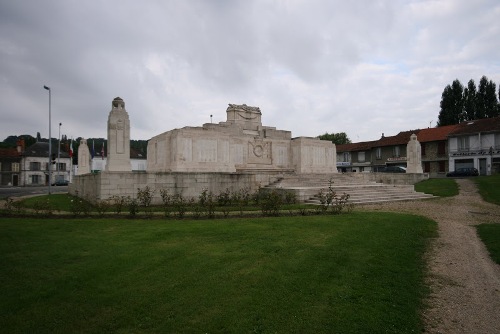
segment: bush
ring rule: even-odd
[[[160,194],[162,201],[165,217],[169,217],[170,215],[170,208],[172,204],[172,197],[169,193],[167,189],[160,189]]]
[[[262,213],[265,216],[278,216],[282,203],[282,196],[275,190],[270,191],[263,191],[259,197],[259,201]]]
[[[120,214],[123,210],[123,208],[127,203],[128,198],[125,196],[119,196],[115,195],[111,197],[110,200],[114,208],[114,210],[116,214]]]
[[[152,211],[151,204],[154,193],[154,189],[153,191],[149,186],[146,186],[146,187],[142,189],[138,188],[137,191],[137,200],[140,205],[147,216],[151,217],[152,215]]]

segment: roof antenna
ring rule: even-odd
[[[429,128],[431,128],[432,124],[431,126],[432,123],[432,119],[429,123]]]

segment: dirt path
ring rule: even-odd
[[[429,255],[429,268],[430,274],[428,280],[432,292],[430,298],[427,302],[429,306],[424,315],[427,333],[462,333],[487,334],[500,333],[500,266],[491,260],[485,247],[478,237],[474,226],[481,223],[500,223],[500,207],[483,201],[479,195],[476,186],[470,179],[456,179],[460,189],[459,195],[454,197],[420,201],[370,205],[362,208],[368,210],[407,212],[425,216],[438,222],[439,236],[435,241]]]

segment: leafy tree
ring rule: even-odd
[[[317,137],[321,140],[328,140],[333,142],[333,143],[337,145],[342,144],[346,144],[351,143],[351,140],[350,140],[345,132],[335,133],[331,133],[326,132],[326,133]]]
[[[457,78],[451,85],[447,85],[442,93],[442,97],[440,105],[441,109],[438,118],[438,126],[443,126],[447,125],[456,124],[462,121],[464,117],[463,112],[464,101],[463,97],[464,87]]]
[[[477,111],[476,112],[477,104],[477,94],[475,82],[472,78],[471,80],[469,80],[467,88],[464,89],[464,119],[465,121],[472,120],[476,119],[476,115]]]
[[[477,114],[476,119],[483,118],[488,118],[495,117],[499,115],[499,109],[498,100],[496,96],[496,84],[485,76],[483,76],[480,81],[478,93]]]

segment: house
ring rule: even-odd
[[[455,170],[459,168],[475,168],[479,170],[480,175],[488,175],[500,173],[500,116],[494,118],[482,119],[463,122],[457,125],[455,129],[449,133],[448,137],[449,157],[449,170]]]
[[[412,134],[418,132],[418,130],[404,131],[396,135],[387,137],[383,135],[379,140],[365,142],[337,145],[337,168],[343,172],[376,172],[388,166],[399,166],[406,167],[406,147]]]
[[[0,148],[0,186],[16,186],[20,185],[21,173],[20,169],[22,156],[21,157],[21,142],[18,142],[18,148]],[[22,144],[24,144],[23,140]]]
[[[450,125],[441,127],[403,131],[394,136],[382,136],[379,140],[341,145],[337,145],[337,166],[340,171],[346,172],[350,171],[357,172],[361,172],[378,171],[388,166],[397,166],[406,167],[407,163],[407,158],[406,147],[412,134],[417,134],[417,139],[421,145],[421,158],[423,171],[433,177],[444,176],[449,169],[448,135],[459,127],[459,125]]]
[[[418,131],[417,138],[421,145],[421,156],[424,173],[429,173],[429,177],[435,177],[444,176],[449,170],[449,160],[448,137],[449,133],[456,129],[457,125],[451,125],[447,126],[423,129]]]
[[[38,142],[25,149],[22,153],[22,159],[21,170],[22,178],[20,185],[30,186],[43,185],[47,185],[49,181],[49,175],[48,171],[49,161],[49,142]],[[70,180],[71,178],[70,171],[71,159],[68,153],[63,151],[58,152],[57,145],[52,145],[51,170],[51,178],[50,182],[54,183],[59,180]]]

